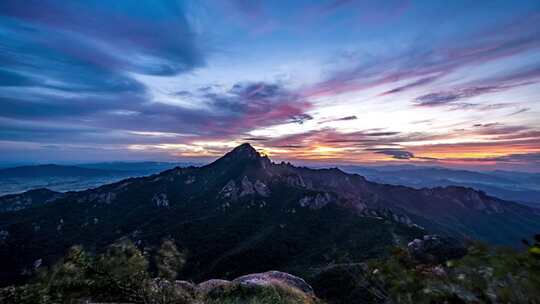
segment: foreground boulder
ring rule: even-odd
[[[302,279],[287,273],[276,271],[271,271],[267,272],[251,274],[239,277],[231,281],[214,279],[206,281],[196,285],[196,290],[202,303],[230,303],[293,304],[314,304],[319,302],[314,293],[313,288]]]
[[[211,279],[198,284],[196,287],[197,292],[202,295],[207,295],[212,292],[215,292],[216,290],[229,288],[231,285],[231,281],[219,279]]]
[[[421,263],[442,263],[449,260],[461,258],[467,254],[467,250],[464,245],[460,241],[453,238],[434,235],[426,235],[421,239],[415,239],[408,244],[407,249],[412,258]]]
[[[238,283],[244,285],[270,285],[274,283],[280,283],[297,289],[305,293],[310,295],[314,295],[313,288],[302,279],[287,273],[276,271],[268,271],[268,272],[245,275],[240,277],[233,280],[233,282]]]

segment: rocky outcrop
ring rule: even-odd
[[[166,194],[162,193],[157,193],[153,196],[152,201],[152,202],[156,207],[161,208],[168,208],[170,205],[169,200]]]
[[[267,185],[262,182],[258,180],[257,180],[254,185],[255,192],[261,196],[266,197],[268,197],[270,194],[270,190]]]
[[[108,204],[112,204],[113,202],[116,198],[116,193],[114,192],[90,192],[90,193],[77,199],[77,202],[82,203],[89,203]]]
[[[241,197],[249,195],[255,194],[255,190],[252,183],[249,180],[247,176],[244,176],[241,182],[241,191],[239,196]]]
[[[204,295],[208,294],[218,289],[223,289],[231,285],[231,281],[219,279],[212,279],[200,283],[195,286],[196,290],[199,294]]]
[[[290,186],[304,188],[306,187],[306,185],[301,175],[295,175],[293,176],[287,176],[285,179],[285,183]]]
[[[319,209],[325,206],[329,203],[333,201],[332,196],[328,193],[318,193],[318,194],[311,196],[306,196],[302,197],[299,201],[300,206],[304,207],[308,207],[312,209]]]
[[[239,277],[231,281],[218,279],[212,279],[198,284],[194,287],[198,293],[203,295],[226,289],[238,284],[247,287],[261,287],[279,284],[295,289],[309,296],[314,296],[313,288],[303,279],[284,272],[274,271],[267,271],[269,272],[250,274]]]
[[[380,209],[366,209],[362,210],[362,214],[365,216],[370,216],[387,219],[399,223],[404,224],[408,226],[419,226],[413,223],[413,222],[407,215],[394,213],[392,210],[383,208],[378,208]]]
[[[240,187],[237,186],[237,184],[234,180],[230,180],[220,191],[218,197],[235,201],[239,198],[252,195],[258,195],[264,197],[268,197],[270,194],[270,190],[268,186],[264,183],[258,180],[254,183],[251,182],[247,176],[244,176],[240,183]]]
[[[415,239],[408,244],[407,248],[410,255],[416,260],[421,263],[442,263],[449,260],[458,259],[467,254],[467,250],[461,242],[453,238],[434,235],[427,235],[420,239]]]
[[[17,211],[53,202],[58,199],[64,196],[64,194],[46,189],[35,189],[23,193],[17,194],[13,194],[0,197],[0,212],[8,212]]]
[[[230,180],[220,191],[218,196],[224,199],[236,200],[238,196],[238,189],[234,180]]]
[[[314,295],[313,288],[302,279],[287,273],[276,271],[268,271],[268,272],[245,275],[235,279],[231,282],[238,283],[244,285],[260,285],[264,286],[266,285],[270,285],[277,282],[297,289],[309,295]]]

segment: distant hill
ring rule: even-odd
[[[397,166],[363,167],[365,166],[343,166],[342,169],[348,172],[360,174],[372,181],[396,185],[403,185],[416,188],[447,186],[461,186],[483,191],[490,195],[504,199],[519,202],[531,206],[540,208],[540,174],[522,172],[500,171],[489,171],[479,172],[464,170],[459,170],[437,167]]]
[[[102,176],[121,175],[125,175],[125,172],[116,170],[94,169],[86,168],[75,166],[70,166],[50,164],[46,164],[44,165],[38,165],[22,166],[10,168],[0,169],[0,178],[31,178],[54,177],[91,177]]]
[[[0,212],[9,212],[32,208],[38,206],[54,201],[56,199],[60,198],[64,195],[58,192],[52,191],[48,189],[40,188],[42,189],[36,189],[30,190],[20,194],[13,194],[2,196],[0,198]]]
[[[54,164],[17,166],[3,169],[0,169],[0,195],[19,193],[28,190],[44,188],[60,192],[84,190],[97,187],[105,184],[117,181],[124,178],[150,175],[179,166],[187,166],[191,163],[144,162],[108,162],[106,163],[97,163],[74,165],[58,165]]]
[[[107,162],[95,163],[79,164],[76,166],[84,168],[104,170],[123,171],[152,174],[177,167],[199,166],[199,163],[185,162],[159,162],[148,161],[144,162]]]

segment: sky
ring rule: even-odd
[[[123,160],[150,160],[169,161],[214,159],[238,144],[248,142],[275,160],[323,164],[416,164],[465,168],[540,171],[540,1],[366,1],[344,0],[309,1],[205,0],[190,1],[72,0],[1,0],[0,5],[0,162],[60,163]]]

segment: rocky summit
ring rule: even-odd
[[[200,167],[179,167],[146,177],[133,178],[83,191],[62,193],[40,190],[0,198],[0,260],[2,264],[0,284],[4,285],[24,281],[39,268],[46,267],[61,257],[70,246],[79,244],[97,253],[118,240],[130,239],[140,248],[153,252],[164,237],[171,238],[188,253],[188,265],[181,274],[184,278],[199,281],[216,278],[232,279],[246,274],[278,269],[296,275],[303,275],[320,266],[335,263],[356,262],[384,255],[389,246],[408,244],[416,239],[422,241],[417,248],[437,248],[432,240],[423,237],[431,232],[461,240],[472,238],[498,244],[517,245],[522,237],[540,232],[540,211],[489,196],[484,193],[461,187],[443,187],[418,189],[374,183],[357,174],[348,174],[336,168],[316,169],[294,166],[288,163],[275,163],[248,144],[244,143],[210,164]]]

